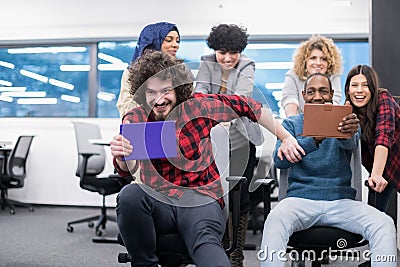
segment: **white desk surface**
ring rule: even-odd
[[[0,147],[4,147],[12,145],[12,142],[10,141],[1,141],[0,139]]]

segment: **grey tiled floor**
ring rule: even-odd
[[[113,267],[117,267],[130,266],[127,264],[119,264],[117,261],[117,256],[119,252],[125,252],[124,248],[117,244],[97,244],[92,242],[92,238],[95,237],[93,229],[88,228],[87,224],[82,224],[74,226],[74,232],[69,234],[66,230],[66,224],[69,221],[99,213],[99,209],[95,208],[83,208],[36,206],[34,212],[28,212],[26,209],[18,208],[15,215],[10,215],[8,210],[0,210],[0,267],[79,267],[83,266],[88,267],[96,266]],[[244,263],[245,267],[259,267],[260,263],[256,256],[259,249],[261,240],[261,234],[253,235],[252,231],[248,231],[247,239],[247,243],[257,245],[256,251],[245,251],[245,259]],[[348,262],[339,260],[323,266],[335,267],[358,266],[359,262]],[[118,231],[115,223],[109,222],[105,234],[108,237],[115,238]],[[115,213],[113,209],[110,209],[109,214]],[[290,261],[284,267],[291,266]],[[306,267],[312,266],[307,261]]]

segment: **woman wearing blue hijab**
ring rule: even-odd
[[[174,24],[166,22],[157,22],[159,23],[150,24],[144,27],[140,34],[132,60],[132,63],[148,49],[161,51],[175,57],[179,48],[180,38],[179,32],[177,26]],[[123,73],[121,80],[121,88],[117,103],[117,107],[122,118],[126,113],[128,111],[138,105],[133,100],[130,94],[130,88],[128,80],[129,72],[127,68]]]

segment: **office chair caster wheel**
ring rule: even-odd
[[[89,222],[88,225],[89,228],[93,228],[94,227],[94,223],[93,222]]]
[[[15,215],[15,210],[11,210],[8,212],[12,215]]]
[[[104,233],[100,230],[96,230],[95,234],[97,235],[95,236],[102,236],[103,234]]]
[[[74,228],[73,227],[69,225],[68,227],[67,225],[67,232],[68,232],[72,233]]]
[[[131,262],[131,259],[128,253],[119,253],[118,256],[118,263],[126,263]]]

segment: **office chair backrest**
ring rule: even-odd
[[[102,139],[101,135],[100,130],[98,125],[89,123],[79,122],[72,122],[74,126],[77,144],[78,154],[83,153],[90,153],[95,154],[89,158],[86,170],[86,175],[95,176],[99,174],[104,170],[105,164],[105,151],[103,147],[104,146],[91,144],[88,139]],[[76,175],[79,176],[82,162],[82,157],[83,156],[79,155],[78,164]]]
[[[211,137],[214,157],[216,162],[219,173],[220,173],[221,181],[226,181],[226,179],[229,175],[229,130],[226,126],[218,125],[213,127],[211,131]],[[229,185],[227,183],[223,183],[224,187]],[[225,192],[228,187],[224,188]]]
[[[352,151],[352,155],[350,165],[351,163],[352,177],[351,181],[353,189],[356,189],[357,193],[355,199],[359,201],[363,200],[362,199],[362,176],[361,153],[361,145],[360,142],[357,149]],[[288,186],[288,178],[290,173],[290,169],[286,170],[282,170],[280,171],[279,188],[279,194],[278,201],[279,201],[286,197],[286,194]]]
[[[23,186],[23,182],[26,176],[26,163],[30,148],[32,141],[34,136],[19,136],[19,137],[15,146],[11,152],[8,163],[8,173],[11,178],[19,181],[20,185]]]

